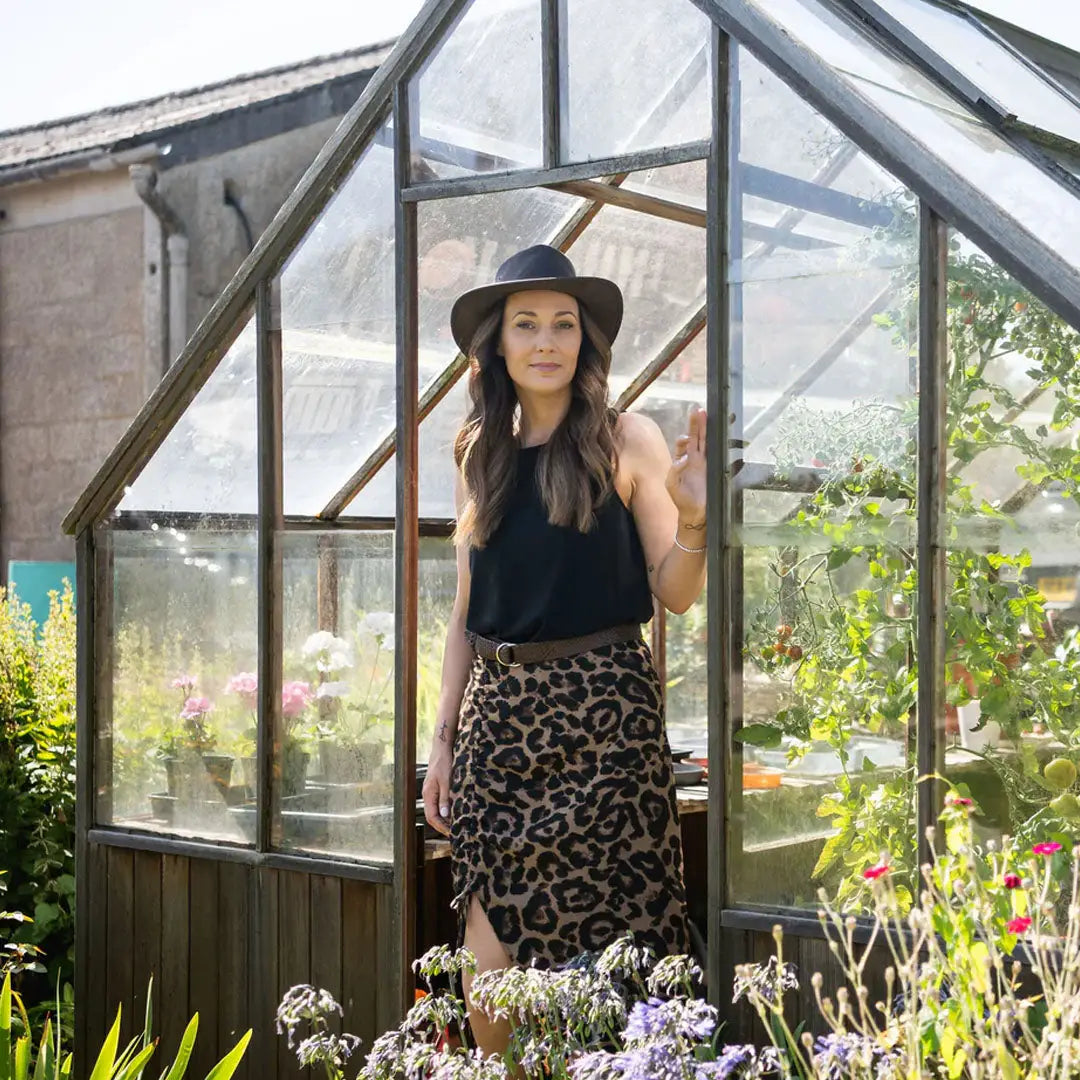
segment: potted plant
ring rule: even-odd
[[[191,798],[206,794],[206,777],[219,793],[227,794],[230,784],[233,759],[229,754],[214,753],[217,737],[210,724],[209,717],[214,707],[209,698],[195,694],[197,681],[194,675],[183,674],[172,680],[172,687],[182,695],[176,722],[166,729],[161,754],[166,770],[168,796],[175,798]]]
[[[333,678],[346,668],[353,666],[348,643],[326,631],[315,632],[305,643],[304,654],[316,662],[321,681],[316,694],[321,706],[318,725],[320,761],[324,779],[331,785],[373,781],[384,760],[388,741],[393,732],[393,614],[388,612],[370,612],[362,618],[358,627],[357,644],[362,659],[360,680],[364,685],[363,697],[356,700],[350,683]]]
[[[286,681],[282,687],[282,706],[283,738],[280,755],[281,771],[281,793],[284,798],[302,794],[306,790],[308,764],[311,757],[306,747],[306,734],[301,722],[314,696],[309,683],[302,681]],[[239,672],[230,678],[225,688],[226,692],[238,696],[251,712],[252,725],[247,734],[250,753],[242,759],[245,784],[253,794],[257,784],[257,766],[254,752],[257,734],[257,699],[258,683],[257,674],[250,672]]]

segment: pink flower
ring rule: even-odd
[[[1062,844],[1055,841],[1036,843],[1032,848],[1032,854],[1049,856],[1061,850]]]
[[[1021,886],[1021,876],[1015,873],[1006,873],[1003,877],[1003,883],[1007,889],[1014,889]]]
[[[193,720],[203,716],[212,710],[212,705],[208,698],[204,697],[189,697],[185,702],[179,717],[185,720]]]
[[[1021,934],[1028,930],[1032,924],[1031,918],[1027,917],[1018,917],[1013,919],[1006,924],[1006,931],[1012,934]]]
[[[972,798],[951,795],[946,798],[946,804],[949,805],[969,808],[973,806],[973,802]]]
[[[258,685],[257,674],[248,672],[241,672],[229,678],[224,692],[237,694],[247,702],[250,706],[254,708]]]
[[[282,684],[282,714],[284,718],[295,719],[304,711],[313,698],[313,694],[309,683],[301,681],[293,681]]]
[[[871,881],[879,879],[890,871],[890,866],[884,862],[878,864],[864,870],[862,874],[863,878]]]
[[[196,687],[197,680],[196,676],[191,674],[182,674],[175,678],[171,684],[172,688],[182,690],[187,694]]]

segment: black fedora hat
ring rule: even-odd
[[[499,268],[494,282],[467,291],[456,300],[451,311],[451,327],[454,339],[463,353],[467,355],[474,333],[496,303],[513,293],[529,290],[552,290],[573,296],[586,305],[590,314],[610,343],[615,340],[622,320],[623,300],[619,287],[612,281],[603,278],[578,276],[568,256],[553,247],[541,243],[510,256]]]

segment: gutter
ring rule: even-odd
[[[137,163],[155,160],[168,151],[168,147],[163,148],[154,143],[116,152],[103,151],[100,147],[89,150],[75,152],[35,163],[24,164],[0,169],[0,186],[48,180],[67,173],[87,170],[101,172],[122,168]]]
[[[157,189],[158,174],[152,165],[134,164],[128,169],[136,192],[160,223],[166,239],[167,293],[164,298],[166,307],[167,342],[164,368],[167,369],[184,348],[187,338],[188,241],[182,221]]]

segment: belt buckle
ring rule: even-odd
[[[503,648],[513,650],[516,646],[508,642],[501,642],[496,647],[494,657],[497,663],[509,669],[523,665],[513,660],[504,660],[501,655]]]

